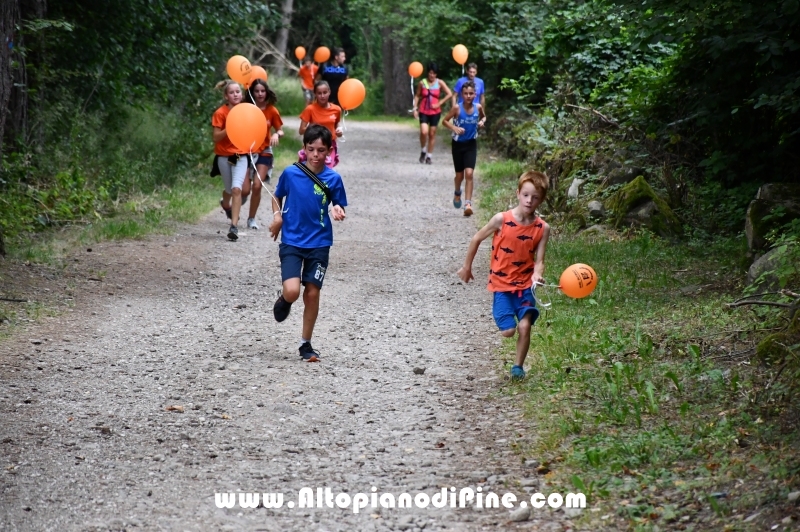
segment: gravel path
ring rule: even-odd
[[[507,393],[497,357],[499,343],[484,282],[487,272],[487,245],[476,263],[476,283],[465,288],[455,275],[476,225],[451,207],[451,169],[447,144],[440,145],[434,166],[418,165],[415,131],[405,125],[349,122],[340,166],[350,201],[347,221],[338,223],[313,343],[323,356],[320,364],[302,364],[297,354],[303,301],[299,301],[286,321],[277,325],[270,311],[280,284],[278,246],[267,235],[268,216],[261,216],[262,231],[242,231],[239,242],[226,242],[224,216],[218,209],[196,225],[183,227],[175,234],[138,241],[102,243],[76,253],[64,270],[20,266],[13,276],[29,294],[54,303],[61,311],[18,329],[0,343],[0,530],[475,530],[506,529],[565,530],[570,524],[563,512],[537,511],[531,521],[509,524],[509,510],[443,509],[312,509],[219,509],[215,503],[216,492],[283,492],[288,502],[304,487],[330,487],[335,493],[417,493],[479,485],[498,493],[547,490],[533,468],[523,466],[511,447],[535,431],[522,419],[521,406]]]

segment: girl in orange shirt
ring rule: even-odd
[[[261,198],[262,181],[269,182],[273,165],[273,147],[278,145],[280,139],[284,134],[282,128],[283,123],[279,112],[275,107],[277,97],[264,80],[256,79],[250,86],[246,97],[249,102],[254,104],[264,113],[267,123],[267,138],[255,153],[255,164],[259,179],[254,179],[252,175],[252,167],[248,167],[247,176],[242,193],[246,197],[250,192],[250,186],[252,181],[252,198],[250,204],[247,225],[248,229],[258,230],[258,226],[255,219]],[[271,129],[276,132],[270,134]]]
[[[298,76],[301,80],[301,85],[306,103],[307,105],[312,103],[314,96],[314,80],[318,71],[319,67],[312,62],[312,58],[308,55],[306,55],[303,60],[303,64],[298,71]]]
[[[242,188],[247,175],[248,158],[233,145],[227,135],[225,128],[226,121],[230,110],[242,100],[242,90],[238,83],[227,80],[218,84],[217,88],[223,88],[224,98],[226,103],[216,110],[212,117],[213,132],[212,137],[215,144],[215,152],[218,169],[223,179],[224,187],[223,197],[220,201],[221,206],[231,221],[227,237],[234,241],[238,239],[238,222],[242,201]]]
[[[340,125],[343,110],[337,105],[329,102],[331,92],[328,83],[324,81],[317,81],[314,86],[315,101],[306,107],[300,115],[301,122],[299,132],[302,137],[310,124],[315,124],[323,126],[330,130],[334,138],[330,152],[325,161],[326,166],[333,169],[339,162],[339,158],[336,139],[343,136],[343,131]],[[306,162],[305,150],[301,149],[298,153],[300,162]]]

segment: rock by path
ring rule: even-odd
[[[491,300],[485,288],[487,244],[476,262],[476,283],[465,287],[455,275],[476,225],[451,207],[451,169],[446,145],[440,146],[435,166],[416,163],[416,133],[405,125],[350,122],[339,168],[348,191],[347,221],[337,224],[313,345],[323,354],[321,364],[303,364],[297,355],[303,302],[296,303],[288,320],[277,325],[271,311],[280,283],[278,248],[266,233],[268,206],[261,210],[262,231],[243,231],[238,243],[226,242],[224,214],[215,211],[195,226],[184,226],[175,234],[138,241],[102,243],[76,255],[72,267],[37,277],[45,268],[30,267],[27,288],[72,296],[59,314],[20,328],[0,343],[0,530],[269,530],[281,531],[567,529],[570,525],[563,512],[537,510],[530,521],[510,523],[510,510],[438,509],[307,509],[218,509],[214,497],[219,492],[283,492],[289,501],[304,487],[330,487],[334,493],[419,493],[433,494],[445,487],[469,487],[522,496],[545,486],[533,469],[524,467],[510,446],[532,430],[523,419],[521,405],[502,391],[505,384],[496,355],[500,340],[491,317]]]

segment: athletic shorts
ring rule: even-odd
[[[441,116],[441,112],[434,115],[430,115],[419,113],[419,120],[420,124],[426,123],[431,127],[437,127],[439,123]]]
[[[248,166],[250,163],[249,155],[243,155],[239,156],[217,156],[217,164],[219,172],[222,177],[225,190],[230,195],[234,188],[242,188],[246,175]]]
[[[463,172],[465,168],[469,168],[474,169],[476,165],[477,155],[477,139],[472,139],[464,142],[454,141],[452,143],[452,154],[455,172],[458,173]]]
[[[260,154],[257,159],[256,161],[256,165],[261,165],[270,166],[270,168],[273,164],[273,155],[271,154]]]
[[[537,319],[539,314],[531,288],[512,292],[494,292],[493,305],[493,316],[498,327],[502,331],[508,330],[516,328],[518,321],[524,318],[527,313],[531,312],[531,326]]]
[[[328,264],[330,247],[310,248],[301,248],[282,243],[279,246],[279,255],[281,266],[281,270],[282,282],[294,278],[300,278],[303,284],[310,283],[321,289]]]

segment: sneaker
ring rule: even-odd
[[[419,159],[419,163],[421,164],[425,162],[426,157],[426,153],[425,151],[421,151]]]
[[[232,212],[230,206],[229,208],[225,208],[224,205],[224,201],[222,198],[220,201],[220,205],[221,207],[225,213],[228,219],[231,219],[232,215]]]
[[[458,209],[462,206],[461,195],[463,193],[459,190],[454,193],[453,206]]]
[[[431,155],[427,154],[425,158],[425,164],[431,165],[432,163],[432,159]]]
[[[472,204],[471,206],[471,201],[467,200],[468,201],[465,201],[464,213],[462,214],[467,217],[472,215],[473,213]]]
[[[514,365],[511,370],[511,380],[518,381],[524,379],[526,375],[524,369],[520,366]]]
[[[308,362],[316,362],[320,361],[320,355],[318,351],[314,350],[309,342],[304,342],[299,348],[299,354],[303,361]]]
[[[231,225],[229,231],[227,235],[230,240],[235,242],[238,238],[238,229],[235,225]]]
[[[259,228],[255,220],[255,218],[248,218],[247,223],[247,228],[253,230],[258,230]]]
[[[290,312],[292,303],[287,302],[280,294],[273,307],[273,311],[276,322],[281,322],[285,320],[288,316]]]

